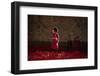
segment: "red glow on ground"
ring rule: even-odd
[[[87,58],[87,54],[84,52],[80,50],[70,50],[66,51],[68,50],[62,51],[49,51],[51,50],[47,51],[45,49],[45,51],[38,49],[40,50],[34,51],[32,51],[32,50],[28,52],[28,59],[29,61],[36,60],[50,60],[63,59],[76,59],[83,58]]]

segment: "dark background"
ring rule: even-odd
[[[88,32],[87,22],[88,18],[86,17],[78,17],[64,16],[66,17],[62,16],[50,16],[34,15],[28,15],[28,40],[29,46],[36,44],[34,45],[45,44],[50,45],[52,36],[51,30],[55,27],[58,28],[59,32],[58,30],[59,34],[59,45],[65,46],[64,44],[65,42],[67,47],[67,45],[69,46],[67,42],[71,41],[76,39],[81,42],[86,46],[86,44],[85,44],[87,41],[87,30]]]

